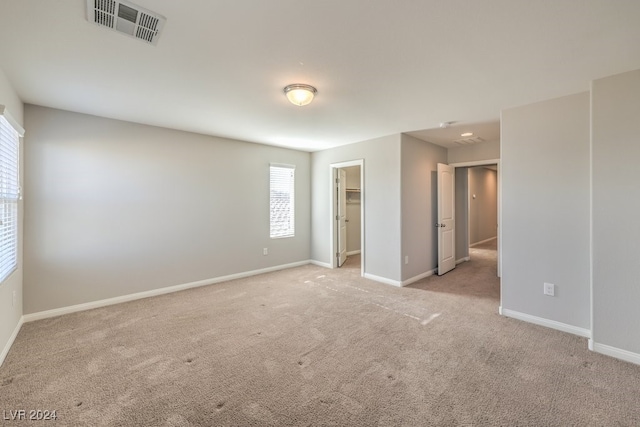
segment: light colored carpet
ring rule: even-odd
[[[472,250],[471,259],[443,277],[430,277],[402,290],[359,278],[359,259],[352,256],[343,269],[329,270],[312,265],[25,324],[0,371],[0,411],[40,409],[57,411],[58,420],[38,425],[99,426],[556,426],[640,426],[640,367],[587,351],[586,339],[498,316],[499,286],[496,276],[495,251],[481,246]],[[5,425],[33,425],[29,423],[0,420]]]

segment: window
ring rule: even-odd
[[[278,238],[293,237],[295,233],[295,216],[294,187],[295,167],[288,165],[276,165],[272,164],[270,167],[270,238]]]
[[[8,114],[4,107],[0,105],[0,282],[4,281],[15,269],[17,265],[18,201],[20,197],[19,174],[19,137],[23,135],[23,131]]]

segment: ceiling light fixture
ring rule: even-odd
[[[462,133],[461,136],[464,137],[468,137],[473,136],[473,133],[471,132],[465,132],[467,133]]]
[[[299,106],[303,106],[308,104],[312,101],[314,97],[317,92],[316,88],[312,86],[304,84],[290,84],[284,88],[284,92],[290,102],[295,105]]]

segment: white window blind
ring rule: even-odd
[[[23,134],[22,130],[5,111],[3,106],[0,106],[0,282],[4,281],[15,269],[17,265],[18,203],[20,196],[19,173],[19,137]]]
[[[295,167],[287,165],[272,165],[270,167],[270,238],[278,238],[293,237],[295,233],[295,214],[294,191]]]

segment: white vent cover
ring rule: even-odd
[[[88,21],[104,26],[154,45],[156,45],[160,33],[166,21],[165,17],[136,5],[130,2],[121,0],[87,0],[87,17]]]
[[[472,137],[470,138],[455,140],[453,142],[459,145],[470,145],[484,141],[484,139],[480,137]]]

